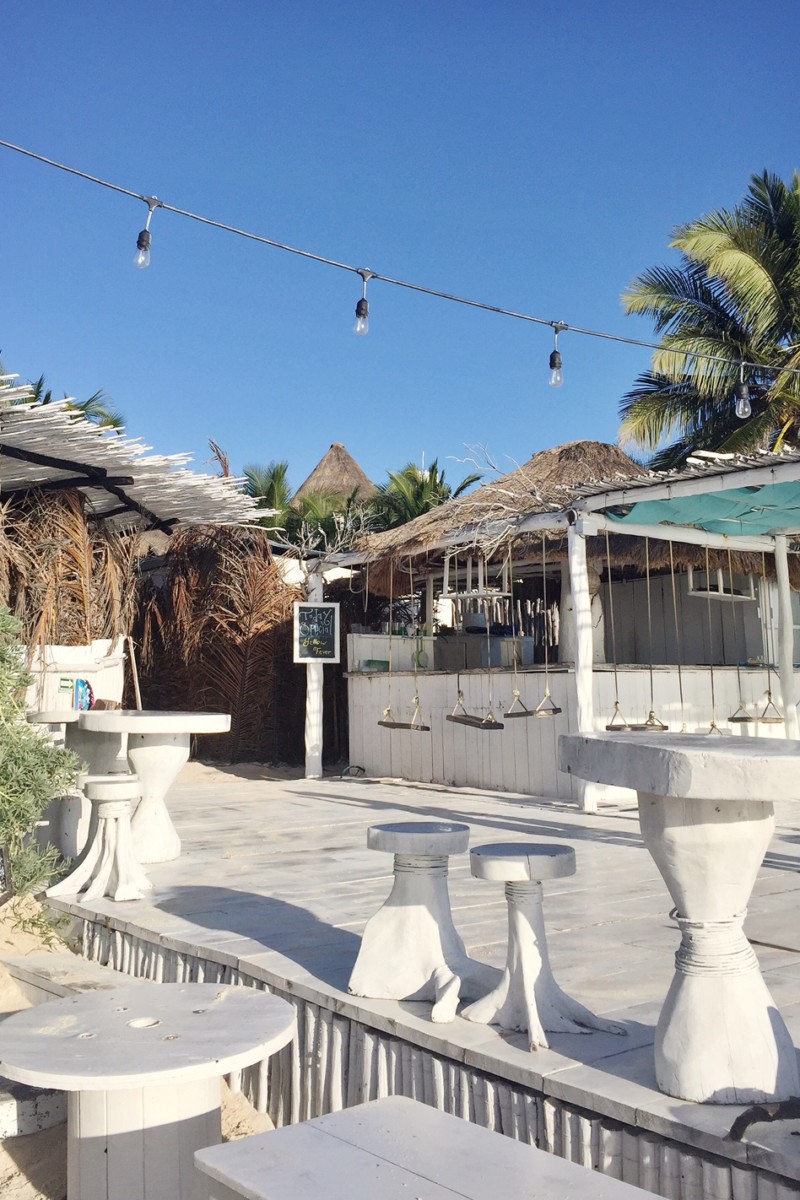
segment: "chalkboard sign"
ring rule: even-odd
[[[12,897],[12,887],[9,858],[6,845],[0,845],[0,906]]]
[[[323,662],[338,663],[340,659],[339,639],[339,603],[317,603],[295,602],[294,607],[294,663]]]

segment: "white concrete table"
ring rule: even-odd
[[[476,998],[491,988],[498,978],[497,970],[470,958],[453,922],[447,884],[449,855],[466,852],[470,827],[460,823],[424,821],[371,826],[368,831],[367,847],[394,854],[394,882],[390,896],[365,927],[359,954],[349,982],[349,993],[365,997],[433,1001],[432,1020],[447,1023],[455,1018],[459,997]]]
[[[256,1135],[197,1152],[194,1160],[207,1181],[209,1200],[382,1200],[594,1200],[641,1200],[650,1193],[405,1097],[393,1096],[264,1134]]]
[[[26,714],[29,723],[49,726],[52,735],[63,730],[63,743],[66,749],[73,751],[90,774],[128,773],[127,735],[121,732],[105,738],[98,738],[82,728],[79,722],[81,711],[73,709],[61,710],[43,710]],[[65,858],[76,859],[84,850],[89,839],[92,806],[82,789],[84,783],[79,779],[79,789],[59,799],[57,809],[53,810],[55,819],[52,840]]]
[[[656,1031],[655,1061],[658,1086],[666,1093],[692,1102],[743,1103],[785,1099],[800,1094],[800,1078],[792,1040],[763,980],[754,952],[742,930],[747,903],[774,829],[773,802],[778,799],[800,799],[800,742],[750,738],[625,732],[560,737],[561,768],[587,780],[629,787],[638,792],[641,835],[671,893],[682,938],[676,957],[676,972],[663,1007]]]
[[[195,1151],[221,1142],[220,1079],[224,1074],[265,1059],[292,1040],[297,1019],[290,1003],[256,989],[217,984],[160,984],[144,988],[139,985],[86,993],[43,1004],[10,1016],[0,1024],[0,1073],[19,1082],[58,1088],[68,1092],[68,1200],[207,1200],[207,1190],[192,1161]]]
[[[107,896],[117,901],[142,899],[144,893],[152,888],[152,884],[135,857],[131,835],[131,814],[134,801],[140,798],[142,790],[138,778],[133,774],[120,775],[83,776],[83,787],[93,809],[89,838],[85,852],[68,876],[49,888],[46,893],[48,897],[83,894],[86,900]]]
[[[623,1025],[596,1016],[562,990],[553,977],[549,959],[542,902],[542,880],[572,875],[575,871],[575,852],[572,847],[558,844],[517,842],[482,845],[471,849],[471,872],[477,878],[504,883],[508,909],[508,939],[507,962],[501,980],[490,993],[462,1010],[461,1015],[469,1020],[527,1033],[531,1050],[550,1046],[545,1031],[580,1033],[598,1030],[620,1034],[627,1033]]]
[[[132,825],[135,852],[139,862],[144,864],[169,861],[180,855],[180,840],[169,815],[165,801],[167,792],[189,757],[191,734],[210,734],[227,732],[230,728],[230,715],[214,713],[186,713],[127,710],[90,710],[79,714],[79,726],[97,738],[113,741],[123,735],[127,735],[127,757],[142,786],[142,798],[133,816]]]

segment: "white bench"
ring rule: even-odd
[[[643,1200],[646,1192],[403,1097],[390,1097],[261,1135],[257,1135],[195,1152],[195,1164],[206,1182],[208,1200],[360,1200],[533,1200],[534,1196],[579,1200]]]

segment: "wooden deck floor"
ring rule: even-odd
[[[730,1146],[721,1140],[739,1109],[691,1105],[662,1096],[655,1088],[652,1060],[654,1025],[672,974],[679,934],[668,914],[672,901],[640,839],[635,808],[616,808],[592,816],[555,803],[521,796],[333,777],[318,781],[274,779],[259,765],[222,769],[191,762],[170,793],[170,808],[184,845],[180,859],[148,868],[156,890],[145,902],[60,903],[81,920],[111,927],[126,936],[144,935],[203,957],[247,964],[271,985],[399,1035],[435,1054],[639,1129],[745,1166],[759,1165],[790,1179],[800,1179],[794,1124],[758,1128],[750,1144]],[[432,1025],[427,1005],[358,1000],[345,992],[364,923],[386,898],[391,882],[391,857],[366,849],[366,827],[377,822],[444,818],[462,821],[471,826],[471,843],[532,839],[569,843],[577,849],[577,875],[547,884],[545,905],[552,965],[559,983],[592,1010],[627,1021],[629,1034],[552,1035],[552,1049],[531,1054],[523,1048],[522,1038],[458,1019],[448,1026]],[[800,1035],[800,836],[793,822],[796,809],[787,803],[779,813],[776,836],[758,880],[746,926],[774,998],[798,1042]],[[471,878],[467,854],[450,861],[450,891],[455,922],[473,956],[502,966],[506,943],[506,909],[501,887]],[[633,1182],[648,1183],[641,1171]]]

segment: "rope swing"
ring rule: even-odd
[[[609,611],[611,631],[614,686],[615,697],[613,715],[605,727],[606,731],[613,732],[629,731],[631,727],[623,714],[620,701],[619,690],[617,652],[612,579],[611,570],[610,542],[608,529],[606,527],[605,532]]]
[[[652,732],[667,732],[669,727],[657,717],[655,713],[652,626],[651,578],[650,571],[649,537],[645,537],[646,570],[647,622],[648,631],[649,663],[650,706],[647,720],[643,723],[630,724],[630,729],[635,731]]]
[[[562,709],[556,705],[551,695],[549,677],[549,637],[546,624],[547,620],[547,587],[546,564],[546,536],[542,535],[542,574],[543,596],[543,610],[545,622],[545,627],[543,641],[544,650],[545,684],[545,692],[539,703],[533,711],[533,716],[539,718],[551,718],[561,713]]]
[[[513,666],[513,679],[512,702],[507,711],[503,713],[504,719],[527,718],[535,716],[533,710],[529,709],[522,700],[518,677],[518,667],[520,656],[521,610],[520,611],[520,622],[518,626],[515,616],[513,588],[513,574],[511,568],[512,547],[509,542],[508,559],[508,571],[512,636]]]
[[[394,569],[392,564],[390,571],[390,597],[389,614],[390,622],[388,700],[387,706],[383,712],[383,718],[376,723],[380,726],[391,729],[404,729],[416,732],[430,732],[430,726],[424,724],[421,714],[417,674],[418,660],[417,640],[415,636],[413,659],[414,683],[414,693],[412,700],[414,707],[413,714],[410,722],[400,721],[394,718],[391,705],[393,662],[393,577]],[[409,558],[409,584],[412,596],[412,604],[414,596],[413,574]]]

